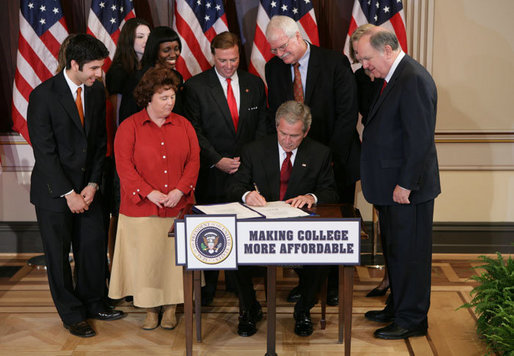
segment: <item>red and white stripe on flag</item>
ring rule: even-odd
[[[319,46],[319,39],[316,19],[312,3],[302,0],[260,0],[257,16],[256,27],[249,68],[250,72],[260,77],[265,81],[265,74],[264,69],[266,62],[270,60],[273,56],[265,35],[266,28],[271,18],[276,15],[282,15],[291,17],[296,21],[299,27],[302,37],[315,45]]]
[[[135,13],[132,0],[92,0],[91,7],[88,18],[87,29],[87,33],[94,36],[105,44],[109,52],[109,56],[105,61],[103,69],[106,73],[110,66],[116,49],[116,46],[121,29],[126,21],[131,18],[135,17]]]
[[[407,53],[407,43],[406,28],[404,14],[403,5],[401,0],[355,0],[352,12],[352,16],[344,49],[344,53],[349,57],[350,35],[361,25],[369,23],[386,28],[391,31],[395,32],[403,51]]]
[[[212,67],[212,58],[210,48],[210,43],[217,34],[228,31],[228,26],[223,4],[223,0],[175,0],[175,13],[173,19],[173,27],[180,37],[182,45],[182,49],[181,54],[177,61],[176,67],[186,81],[192,76],[208,69]]]
[[[17,63],[13,87],[12,111],[13,129],[18,132],[30,143],[26,119],[29,95],[36,86],[54,75],[58,64],[58,54],[60,45],[67,36],[68,32],[59,0],[20,0],[20,26],[17,56]]]

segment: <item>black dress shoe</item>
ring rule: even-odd
[[[329,290],[327,293],[327,299],[326,304],[330,306],[337,306],[338,304],[338,292],[336,289],[335,291]]]
[[[373,297],[384,296],[389,288],[389,285],[387,288],[381,289],[377,287],[370,291],[366,296],[367,297]]]
[[[243,311],[243,313],[239,316],[239,320],[238,329],[237,331],[239,336],[246,337],[248,337],[254,335],[257,331],[256,325],[256,321],[251,315],[248,311]],[[262,317],[262,311],[261,313],[261,319]]]
[[[292,303],[296,303],[301,297],[300,291],[299,290],[299,286],[297,286],[293,288],[288,295],[287,300],[288,302]]]
[[[385,323],[394,321],[394,313],[386,308],[382,310],[367,311],[364,315],[366,319],[377,322],[381,322]]]
[[[385,327],[378,329],[374,332],[374,336],[377,338],[385,339],[389,340],[404,339],[411,337],[420,336],[424,336],[428,333],[426,328],[421,328],[405,329],[401,327],[394,323],[393,323]]]
[[[313,327],[311,319],[310,314],[309,312],[296,312],[294,313],[295,323],[295,327],[294,332],[299,336],[310,336],[313,332]]]
[[[127,314],[120,310],[110,309],[103,310],[105,311],[94,313],[88,313],[88,318],[102,320],[106,321],[117,320],[122,318],[126,316]]]
[[[63,323],[63,326],[70,331],[70,333],[76,336],[83,337],[83,338],[92,337],[96,335],[96,333],[91,327],[88,323],[87,321],[83,321],[73,324],[69,324]]]

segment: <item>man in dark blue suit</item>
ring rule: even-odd
[[[388,267],[392,296],[384,310],[366,312],[365,317],[370,320],[393,323],[374,332],[375,337],[385,339],[403,339],[413,336],[426,335],[428,326],[427,315],[430,303],[432,234],[434,199],[440,192],[438,164],[434,138],[437,101],[437,90],[431,75],[418,63],[402,51],[394,33],[376,27],[366,31],[357,44],[361,64],[377,78],[383,78],[386,82],[371,108],[366,121],[363,136],[361,162],[361,180],[363,192],[367,201],[375,205],[379,211],[381,231],[386,234],[384,254]]]
[[[331,156],[329,148],[307,137],[312,122],[311,111],[305,104],[293,101],[287,101],[277,108],[275,123],[277,133],[244,146],[241,155],[241,167],[231,178],[226,197],[233,201],[241,201],[252,206],[263,206],[268,201],[283,200],[295,207],[309,207],[318,203],[337,203],[338,195],[331,164]],[[304,282],[300,287],[300,297],[295,306],[294,312],[295,324],[295,333],[300,336],[309,336],[314,332],[309,310],[316,304],[316,296],[328,271],[327,266],[305,266],[303,273]],[[240,301],[240,315],[238,329],[238,334],[242,336],[251,336],[257,331],[256,324],[262,317],[261,307],[257,301],[251,278],[251,268],[241,267],[234,272]]]
[[[184,85],[184,106],[185,116],[190,120],[196,131],[201,149],[201,165],[195,193],[197,203],[208,204],[226,202],[225,189],[228,178],[238,170],[240,163],[239,157],[242,146],[265,134],[266,98],[264,83],[261,79],[243,70],[239,70],[240,46],[239,39],[234,33],[224,32],[217,35],[211,42],[211,51],[214,61],[214,67],[192,77]],[[210,304],[214,296],[218,277],[218,271],[205,271],[206,286],[202,288],[202,304],[206,305]]]
[[[276,55],[265,64],[265,74],[268,87],[269,119],[273,119],[277,108],[283,103],[289,100],[301,101],[310,107],[312,115],[312,126],[307,136],[331,148],[334,171],[340,202],[353,204],[355,196],[355,184],[359,177],[360,142],[356,128],[358,117],[357,87],[348,58],[340,52],[323,48],[310,44],[302,38],[298,25],[292,18],[285,16],[273,16],[266,29],[266,37],[272,52]],[[338,305],[337,275],[337,268],[332,268],[329,279],[327,301],[328,305]],[[288,301],[297,301],[303,280],[301,269],[297,269],[300,278],[299,285],[289,293]]]
[[[95,332],[85,319],[115,320],[124,316],[123,312],[109,309],[104,303],[106,292],[106,239],[99,186],[101,179],[106,147],[105,120],[105,93],[103,85],[97,79],[101,77],[101,68],[108,53],[104,44],[90,35],[78,34],[70,41],[66,50],[66,69],[39,85],[30,93],[27,118],[29,133],[35,157],[35,163],[31,178],[30,198],[35,207],[46,259],[50,290],[55,305],[64,325],[72,334],[83,337],[95,336]],[[73,283],[69,259],[70,246],[72,244],[75,264],[75,283]]]

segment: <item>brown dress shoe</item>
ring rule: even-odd
[[[163,314],[161,322],[161,328],[166,329],[174,329],[177,325],[176,314],[175,316],[176,309],[176,305],[165,305]]]

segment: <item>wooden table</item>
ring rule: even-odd
[[[192,356],[193,334],[193,289],[195,292],[195,301],[196,329],[197,341],[201,343],[201,298],[200,271],[187,270],[184,268],[183,282],[184,284],[184,316],[185,320],[186,352],[186,356]],[[340,301],[342,295],[342,303],[340,302],[338,307],[338,343],[345,343],[345,356],[350,356],[351,346],[352,308],[353,300],[353,288],[354,266],[349,266],[339,265],[339,291]],[[267,347],[266,356],[276,356],[276,266],[267,266]],[[361,218],[360,213],[350,205],[342,204],[318,205],[311,210],[320,217],[325,218]]]

